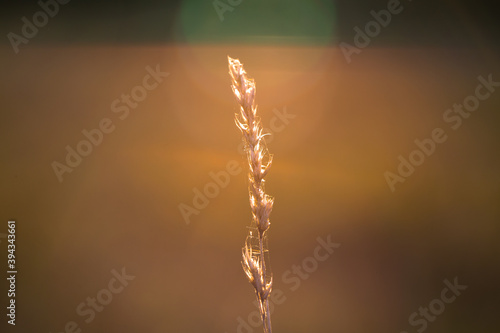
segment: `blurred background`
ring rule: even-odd
[[[241,268],[241,251],[250,221],[245,158],[240,152],[241,136],[233,121],[238,108],[230,88],[226,56],[240,59],[257,86],[257,101],[262,122],[270,133],[268,146],[275,159],[265,189],[275,198],[268,243],[277,298],[272,318],[274,332],[498,332],[499,305],[500,139],[500,93],[495,85],[479,89],[491,93],[468,113],[455,113],[453,123],[442,116],[475,93],[481,77],[500,82],[499,23],[493,6],[488,1],[324,1],[320,0],[120,1],[101,2],[44,0],[4,5],[0,15],[1,118],[0,267],[7,272],[7,220],[16,219],[17,309],[16,326],[6,324],[7,282],[1,283],[1,332],[262,332],[255,318],[254,293]],[[408,160],[418,141],[428,139],[437,127],[447,136],[403,181],[387,182],[387,171],[397,176],[401,158]],[[449,304],[441,301],[442,290],[455,280],[468,287]],[[319,239],[340,244],[323,262],[313,258]],[[430,316],[420,311],[431,304]],[[452,128],[459,116],[461,127]]]

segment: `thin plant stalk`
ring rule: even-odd
[[[272,157],[268,152],[262,126],[257,114],[257,107],[255,103],[255,83],[253,79],[247,77],[244,68],[238,60],[228,57],[229,71],[232,81],[231,87],[240,107],[240,112],[235,115],[235,121],[243,136],[249,168],[248,178],[249,182],[249,196],[252,215],[252,222],[242,252],[242,265],[248,279],[255,289],[263,324],[264,333],[272,333],[269,305],[269,299],[272,289],[272,275],[270,271],[268,260],[264,254],[268,252],[267,245],[267,232],[270,226],[269,216],[272,210],[274,199],[265,193],[264,186],[264,179],[270,168],[272,161]]]

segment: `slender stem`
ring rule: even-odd
[[[265,304],[265,311],[267,319],[264,323],[264,326],[265,332],[270,333],[272,333],[271,323],[271,319],[269,307],[269,302],[267,298],[266,297]]]
[[[271,317],[270,313],[268,295],[261,301],[263,301],[263,305],[264,311],[262,311],[262,320],[264,328],[264,332],[269,333],[273,332],[272,331],[271,326]],[[264,237],[265,231],[263,232],[259,232],[259,239],[260,255],[260,259],[262,274],[264,278],[264,282],[266,278],[266,266],[264,258]]]

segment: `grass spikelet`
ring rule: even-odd
[[[272,289],[272,275],[269,270],[269,264],[265,255],[268,251],[267,246],[267,232],[270,226],[269,217],[273,207],[274,199],[265,193],[264,185],[266,176],[272,164],[272,156],[268,153],[262,126],[257,114],[257,107],[255,103],[255,95],[256,89],[254,80],[248,77],[242,65],[239,60],[228,57],[229,71],[232,81],[232,89],[240,108],[240,112],[235,115],[235,123],[243,135],[249,168],[248,176],[250,205],[252,213],[252,220],[242,253],[242,265],[248,279],[254,288],[259,304],[263,327],[265,333],[272,333],[269,305],[269,299]]]

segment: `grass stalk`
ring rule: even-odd
[[[269,305],[269,299],[272,289],[272,276],[269,265],[268,257],[267,240],[267,233],[270,226],[269,216],[272,210],[274,199],[265,193],[264,184],[264,179],[270,168],[273,156],[268,153],[262,126],[257,114],[257,107],[255,103],[255,83],[253,79],[247,77],[243,66],[238,60],[228,57],[229,71],[232,81],[231,87],[240,107],[240,112],[235,115],[235,121],[243,136],[249,168],[248,178],[249,182],[249,196],[252,215],[252,220],[242,253],[242,265],[248,279],[253,286],[256,294],[263,324],[264,333],[272,333]]]

